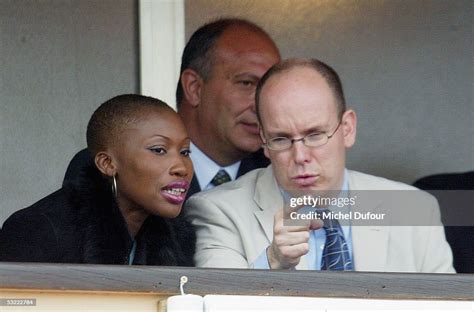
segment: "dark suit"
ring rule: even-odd
[[[93,164],[93,160],[88,150],[89,149],[83,149],[74,156],[70,163],[68,167],[64,178],[63,185],[64,185],[68,182],[74,181],[78,176],[82,168],[87,165],[88,166]],[[250,155],[242,160],[238,171],[237,178],[252,170],[265,167],[269,165],[269,160],[263,155],[263,150],[260,150]],[[187,194],[186,199],[192,195],[196,193],[201,191],[198,181],[196,176],[194,175]]]
[[[474,273],[474,226],[445,226],[446,238],[451,247],[453,252],[454,266],[458,273]],[[463,173],[440,174],[428,176],[415,181],[414,186],[427,191],[434,190],[474,190],[474,171]],[[441,214],[449,213],[449,203],[439,198]],[[467,202],[466,205],[472,205],[472,202]],[[432,193],[436,196],[440,194]]]

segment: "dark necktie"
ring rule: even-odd
[[[339,223],[336,219],[323,219],[324,224],[323,228],[325,229],[326,233],[326,241],[322,255],[322,259],[321,270],[346,270],[348,271],[353,270],[352,260],[351,259],[346,241],[343,234],[342,229]],[[325,209],[324,212],[329,212],[329,210]]]
[[[214,186],[217,186],[227,182],[231,181],[231,179],[228,173],[223,169],[222,169],[218,171],[218,172],[214,177],[211,182]]]

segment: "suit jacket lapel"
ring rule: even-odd
[[[254,200],[259,209],[254,212],[269,242],[272,242],[273,238],[273,227],[274,215],[279,209],[283,208],[283,199],[276,182],[275,178],[274,178],[271,166],[269,166],[263,170],[257,179],[255,189]]]
[[[351,227],[353,251],[355,268],[356,271],[385,271],[387,259],[389,226],[372,225],[362,226],[356,225]],[[362,212],[369,212],[376,213],[382,209],[383,203],[379,200],[375,201],[371,200],[361,200],[358,205],[356,200],[356,210]],[[366,194],[360,193],[356,195],[360,198],[362,197],[367,198],[371,194],[365,193],[373,190],[368,190],[356,180],[349,170],[349,191],[362,191]]]

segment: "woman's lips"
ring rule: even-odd
[[[162,195],[169,203],[174,204],[181,204],[185,201],[187,191],[189,187],[189,182],[182,180],[178,181],[175,181],[170,183],[161,189],[161,193]]]
[[[319,177],[318,175],[301,175],[297,176],[292,178],[292,179],[295,184],[299,187],[305,187],[314,186],[316,183]]]

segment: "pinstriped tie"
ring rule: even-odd
[[[346,241],[343,234],[342,229],[339,223],[336,219],[323,219],[324,224],[323,228],[325,229],[326,233],[326,241],[323,252],[322,259],[321,270],[353,270],[352,260],[351,259]],[[329,210],[325,209],[324,212],[329,212]]]
[[[231,179],[228,173],[223,169],[222,169],[218,171],[218,172],[214,177],[211,182],[214,186],[217,186],[227,182],[231,181]]]

